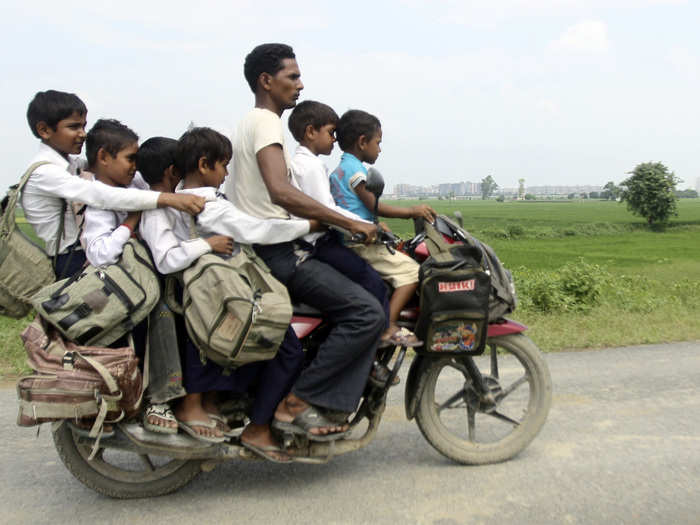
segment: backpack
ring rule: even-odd
[[[85,347],[64,341],[60,335],[37,316],[21,335],[27,354],[28,362],[35,374],[20,378],[17,384],[17,391],[19,410],[17,421],[18,426],[34,426],[42,423],[67,419],[75,421],[87,420],[91,426],[88,436],[100,438],[104,423],[113,423],[132,416],[139,412],[144,386],[133,346],[118,348]],[[93,455],[97,450],[98,439],[93,450]]]
[[[517,297],[511,272],[505,269],[492,248],[474,237],[458,225],[446,217],[441,215],[436,220],[434,227],[428,224],[425,226],[426,244],[431,254],[448,251],[452,245],[444,239],[444,235],[474,248],[480,252],[481,256],[479,263],[490,278],[491,287],[489,297],[489,318],[491,322],[495,322],[514,311],[517,305]]]
[[[415,348],[416,352],[478,355],[484,351],[488,331],[490,278],[481,265],[482,256],[479,250],[472,246],[460,244],[449,245],[445,243],[443,251],[437,251],[434,246],[430,248],[431,255],[421,264],[419,277],[420,289],[419,315],[415,329],[416,335],[425,342],[423,347]],[[434,227],[427,223],[426,231]]]
[[[38,313],[67,339],[83,345],[107,346],[132,330],[134,326],[146,318],[160,298],[160,283],[149,253],[141,242],[132,238],[125,244],[120,259],[114,264],[98,267],[88,266],[81,272],[69,278],[57,282],[43,288],[30,299]]]
[[[11,187],[2,202],[2,216],[0,220],[0,315],[16,318],[21,318],[27,315],[31,309],[31,303],[30,299],[38,290],[55,281],[55,276],[51,261],[47,256],[44,249],[28,238],[17,226],[15,216],[15,209],[21,193],[29,178],[36,168],[49,162],[44,161],[32,164],[23,175],[18,184]],[[59,230],[59,236],[62,229],[62,223]]]
[[[290,325],[292,308],[286,287],[273,277],[268,267],[260,260],[249,246],[236,244],[232,256],[226,257],[210,253],[202,256],[182,274],[183,294],[182,308],[188,334],[199,350],[203,364],[208,359],[228,370],[251,362],[273,359]]]

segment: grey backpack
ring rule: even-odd
[[[31,298],[33,305],[42,318],[58,329],[65,338],[82,345],[97,346],[107,346],[132,330],[134,326],[147,317],[160,298],[160,285],[155,268],[147,249],[137,239],[130,239],[124,246],[122,255],[117,263],[100,267],[87,266],[82,272],[43,288]]]
[[[207,254],[203,255],[189,268],[183,272],[184,291],[183,298],[183,312],[189,336],[200,351],[203,362],[209,359],[225,368],[233,368],[250,362],[268,360],[275,356],[289,326],[292,314],[292,308],[286,287],[274,278],[269,269],[256,255],[249,246],[236,244],[237,253],[229,257]]]
[[[54,281],[55,277],[51,261],[42,248],[31,240],[17,227],[15,217],[15,209],[23,188],[34,170],[41,165],[49,163],[44,161],[32,164],[21,178],[18,184],[11,187],[2,202],[2,217],[0,221],[0,315],[18,318],[24,317],[31,309],[30,299],[38,290]]]

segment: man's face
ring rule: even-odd
[[[294,107],[301,91],[304,87],[300,77],[300,71],[296,60],[287,58],[282,60],[283,68],[274,75],[270,77],[270,87],[269,91],[270,95],[277,105],[282,109],[288,109]]]
[[[117,186],[126,187],[130,185],[134,177],[136,169],[136,156],[138,149],[138,144],[135,142],[118,151],[115,157],[106,152],[104,166],[100,166],[100,172],[109,179]]]
[[[70,116],[61,120],[57,123],[55,130],[47,125],[41,128],[40,135],[44,143],[45,143],[63,155],[74,154],[80,154],[86,138],[85,125],[86,127],[86,115],[79,115],[76,111]]]

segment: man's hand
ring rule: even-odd
[[[191,215],[197,215],[203,210],[206,200],[204,197],[188,194],[181,193],[177,194],[164,192],[160,194],[157,203],[159,208],[166,207],[170,207],[187,213]]]
[[[350,231],[352,235],[359,234],[363,234],[365,239],[364,243],[369,244],[375,242],[377,235],[377,226],[374,224],[361,221],[352,221]]]
[[[423,218],[429,222],[433,223],[437,215],[435,211],[432,207],[428,205],[423,204],[421,205],[415,205],[410,208],[411,216],[413,218]]]
[[[386,223],[382,221],[379,221],[378,223],[378,227],[382,230],[386,232],[392,232],[392,231]]]
[[[231,254],[233,250],[234,242],[232,238],[227,236],[221,235],[215,235],[205,239],[207,243],[211,246],[213,252],[227,255]]]

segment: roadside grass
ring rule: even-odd
[[[468,230],[494,248],[505,266],[514,272],[520,304],[512,318],[529,325],[528,335],[545,351],[606,347],[700,339],[700,199],[681,199],[678,214],[663,231],[650,231],[641,219],[631,215],[621,203],[604,201],[498,202],[492,201],[397,201],[392,204],[403,206],[427,202],[439,212],[451,215],[457,210],[461,212]],[[0,377],[28,372],[19,334],[31,319],[15,320],[0,317]],[[389,226],[405,240],[413,234],[412,220],[388,220]]]

